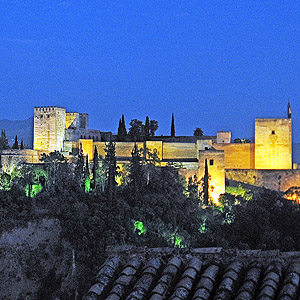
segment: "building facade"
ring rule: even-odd
[[[210,176],[211,194],[212,199],[217,199],[219,195],[225,192],[225,178],[229,175],[231,180],[253,182],[254,178],[241,179],[241,174],[251,174],[251,170],[261,170],[260,175],[265,170],[270,170],[277,171],[289,170],[289,178],[293,172],[298,170],[292,170],[292,122],[290,117],[286,118],[270,119],[255,119],[255,143],[231,143],[231,132],[219,131],[216,136],[153,137],[144,142],[136,142],[138,148],[148,149],[157,154],[161,167],[171,163],[177,163],[186,179],[195,175],[200,180],[204,174],[205,159],[208,163],[208,171]],[[74,112],[66,112],[66,108],[56,107],[34,107],[34,140],[33,149],[28,152],[28,162],[36,162],[42,152],[60,151],[71,160],[77,157],[80,149],[92,161],[96,147],[99,155],[105,156],[105,148],[108,137],[113,138],[111,134],[89,129],[89,114]],[[116,142],[116,156],[119,164],[128,164],[135,142]],[[18,155],[26,161],[26,150],[19,150]],[[261,185],[265,184],[258,178],[256,184]],[[10,153],[12,157],[18,153]]]

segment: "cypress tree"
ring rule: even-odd
[[[106,190],[109,203],[111,205],[114,207],[116,206],[115,200],[116,184],[115,177],[117,174],[116,156],[115,149],[115,145],[116,144],[111,141],[106,145],[105,151],[106,153],[105,157],[106,171],[107,181]]]
[[[9,147],[8,140],[6,136],[5,130],[3,130],[1,131],[0,144],[0,149],[8,149]]]
[[[209,195],[209,191],[208,193],[209,187],[209,181],[208,166],[207,159],[205,159],[205,170],[204,174],[203,189],[203,200],[205,205],[208,205]]]
[[[84,166],[84,159],[83,152],[81,151],[79,151],[76,165],[75,170],[75,176],[79,187],[82,188],[83,184],[83,180],[84,170],[83,172]]]
[[[121,137],[122,133],[122,122],[120,118],[118,128],[118,133],[117,134],[119,139]]]
[[[174,117],[174,113],[172,113],[172,117],[171,128],[171,137],[175,137],[175,126]]]
[[[21,140],[20,149],[23,150],[24,148],[24,146],[23,139]]]
[[[126,136],[127,135],[127,131],[126,127],[124,114],[122,114],[122,127],[124,136]]]
[[[144,128],[145,134],[145,140],[147,140],[150,136],[150,123],[149,118],[147,115]]]
[[[12,147],[12,149],[19,149],[18,141],[17,134],[15,137],[15,141]]]
[[[130,162],[130,175],[129,175],[133,189],[133,202],[131,203],[133,206],[137,204],[139,191],[142,187],[143,183],[143,174],[142,159],[136,143],[135,143],[134,147],[131,153],[132,156]]]
[[[97,176],[97,172],[99,165],[99,159],[98,154],[97,147],[95,146],[93,162],[92,174],[93,176],[91,184],[92,189],[95,189],[96,187]]]
[[[121,116],[123,117],[119,120],[118,133],[118,140],[120,141],[124,141],[127,134],[127,132],[126,128],[124,115]]]
[[[90,178],[89,163],[89,159],[87,154],[86,158],[86,162],[85,169],[84,174],[85,172],[84,181],[85,192],[89,192],[91,188]]]

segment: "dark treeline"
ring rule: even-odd
[[[70,243],[75,252],[80,271],[76,277],[81,294],[89,284],[98,267],[105,257],[105,248],[109,245],[129,245],[155,247],[201,247],[218,246],[228,248],[253,249],[279,249],[285,251],[300,250],[300,234],[298,228],[300,217],[298,205],[281,197],[279,193],[264,189],[259,189],[253,192],[246,192],[242,189],[242,193],[223,194],[220,199],[221,206],[203,205],[203,180],[191,179],[186,183],[174,166],[160,167],[156,155],[145,149],[133,149],[130,165],[117,167],[116,162],[114,143],[108,143],[106,147],[106,157],[100,158],[96,150],[93,162],[89,162],[87,157],[80,153],[76,164],[69,164],[60,153],[55,152],[42,156],[43,166],[24,166],[20,165],[3,170],[0,177],[0,227],[2,232],[17,226],[25,225],[29,221],[37,220],[44,217],[51,217],[59,219],[62,227],[62,237]]]

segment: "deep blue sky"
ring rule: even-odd
[[[158,134],[170,134],[171,113],[175,113],[176,135],[191,135],[196,127],[201,127],[206,135],[215,135],[218,130],[231,130],[234,137],[253,137],[255,117],[285,117],[288,98],[292,104],[294,140],[300,142],[299,108],[300,82],[300,1],[264,1],[198,0],[180,1],[162,0],[107,1],[79,0],[6,0],[0,2],[1,17],[0,22],[0,119],[25,119],[33,115],[33,106],[54,105],[66,107],[68,111],[76,111],[90,113],[90,128],[116,132],[119,118],[124,112],[127,125],[133,117],[144,120],[146,116],[158,120],[160,128]]]

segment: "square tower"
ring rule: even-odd
[[[290,118],[281,118],[283,119],[276,118],[272,118],[268,119],[264,118],[259,118],[255,120],[255,169],[292,169],[292,122]]]
[[[34,107],[34,144],[33,146],[34,150],[56,151],[61,151],[63,148],[63,143],[65,135],[66,112],[65,108],[56,107],[50,106],[52,107]]]
[[[209,181],[209,194],[213,202],[218,205],[219,204],[218,199],[221,194],[225,193],[225,162],[224,151],[220,150],[211,149],[207,150],[200,150],[198,158],[199,165],[198,170],[198,178],[203,178],[205,170],[205,160],[207,160],[208,167]]]

